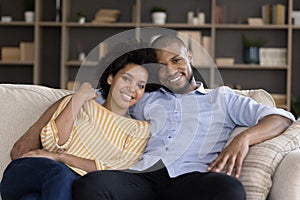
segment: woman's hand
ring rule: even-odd
[[[59,154],[51,152],[45,151],[46,150],[37,149],[35,150],[33,150],[26,153],[22,156],[22,158],[27,157],[39,157],[51,159],[57,161],[58,161],[58,158]]]
[[[74,94],[74,96],[76,96],[83,99],[85,101],[89,100],[90,99],[96,98],[97,96],[95,90],[91,85],[91,84],[86,82],[82,84],[79,88]]]

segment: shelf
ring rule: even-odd
[[[73,60],[69,60],[71,61],[68,61],[64,64],[67,66],[78,66],[78,67],[82,65],[83,61]],[[95,67],[98,63],[99,62],[93,61],[84,61],[84,66],[86,66]]]
[[[257,25],[257,26],[245,24],[217,24],[214,26],[218,29],[288,29],[289,26],[287,25],[275,25],[271,24],[265,25]]]
[[[0,59],[0,65],[33,65],[34,63],[34,61],[1,61]]]
[[[82,28],[87,27],[104,27],[121,28],[135,28],[136,26],[136,24],[134,23],[120,23],[122,22],[116,23],[93,23],[89,22],[81,24],[80,24],[77,22],[67,22],[66,25],[68,27],[78,27]]]
[[[210,24],[196,25],[184,23],[168,23],[160,25],[151,23],[142,23],[141,22],[140,27],[156,27],[173,28],[186,28],[190,29],[205,28],[210,28],[213,26]]]
[[[46,21],[42,21],[38,23],[39,26],[46,27],[61,27],[62,25],[62,23],[60,22],[56,22]]]
[[[272,70],[285,70],[289,68],[286,66],[264,66],[253,64],[235,64],[233,65],[221,65],[217,66],[219,70],[220,69],[254,69],[258,70],[256,69]]]
[[[34,22],[17,21],[11,21],[13,22],[0,22],[0,26],[18,26],[16,27],[21,26],[19,27],[27,26],[25,27],[29,26],[33,26],[32,27],[34,26]]]

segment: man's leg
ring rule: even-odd
[[[178,177],[173,180],[170,185],[166,187],[160,199],[165,200],[183,200],[181,199],[198,200],[200,199],[205,200],[246,200],[246,194],[243,185],[236,179],[232,177],[225,174],[217,173],[204,173],[194,172],[192,173],[186,174]]]
[[[54,199],[58,200],[63,199],[71,199],[71,194],[72,184],[77,177],[80,177],[76,174],[64,164],[45,158],[23,158],[12,161],[4,172],[3,177],[1,184],[1,195],[3,200],[9,199],[10,200],[26,198],[26,196],[39,197],[46,200]]]
[[[158,196],[159,188],[164,181],[169,179],[166,170],[162,169],[157,171],[144,173],[134,173],[118,171],[98,171],[90,173],[76,180],[73,185],[73,199],[76,200],[88,199],[91,200],[156,200]]]

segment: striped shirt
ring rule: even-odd
[[[44,149],[51,152],[64,153],[87,159],[94,160],[98,170],[107,170],[112,169],[117,170],[128,169],[137,163],[142,155],[150,135],[150,124],[144,121],[140,121],[118,115],[108,110],[93,100],[86,101],[77,115],[70,135],[67,141],[62,145],[58,145],[58,131],[55,122],[55,120],[68,104],[72,97],[71,95],[64,98],[48,123],[41,131],[41,141]],[[88,172],[81,169],[70,166],[69,167],[82,176]]]

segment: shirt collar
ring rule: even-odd
[[[205,95],[207,93],[202,82],[196,82],[196,83],[198,86],[199,87],[190,93],[198,93],[202,95]],[[166,94],[164,93],[175,94],[171,92],[170,91],[163,87],[162,86],[159,90],[163,93]]]

